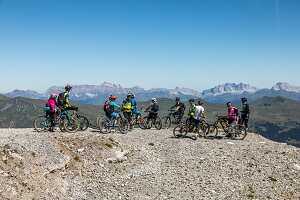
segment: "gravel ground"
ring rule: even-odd
[[[195,140],[188,138],[174,139],[170,130],[144,130],[136,129],[129,133],[124,135],[117,133],[105,135],[93,130],[74,133],[38,133],[30,129],[0,129],[0,199],[119,199],[273,199],[300,199],[300,149],[281,143],[272,142],[258,135],[250,133],[243,141],[224,139],[209,140],[202,138]]]

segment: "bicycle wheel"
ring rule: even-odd
[[[154,125],[157,130],[160,130],[162,127],[162,121],[160,117],[158,115],[154,120]]]
[[[74,116],[71,116],[68,120],[67,117],[65,119],[63,123],[64,127],[65,130],[70,133],[73,133],[79,130],[80,128],[80,122],[78,118]]]
[[[121,133],[124,134],[128,133],[129,127],[130,126],[128,120],[124,118],[125,119],[119,118],[118,121],[118,128]]]
[[[145,123],[145,129],[151,129],[152,127],[152,119],[148,120],[147,116],[146,118],[145,116],[143,119]]]
[[[246,128],[244,126],[240,125],[237,125],[233,127],[233,129],[232,138],[238,140],[242,140],[246,137],[247,133]]]
[[[111,121],[105,116],[101,116],[103,117],[99,117],[97,120],[97,126],[98,126],[101,133],[105,134],[109,133],[109,132],[112,127],[110,125]]]
[[[66,129],[64,127],[64,123],[66,116],[62,116],[59,120],[59,124],[57,125],[59,125],[59,129],[63,132],[66,132]]]
[[[140,128],[144,130],[145,128],[146,130],[146,122],[143,118],[139,118],[137,122],[137,123],[139,127]]]
[[[207,130],[209,126],[209,124],[205,122],[203,122],[200,124],[199,131],[198,132],[199,136],[204,137],[206,132],[207,132]]]
[[[89,122],[87,118],[83,116],[78,116],[78,118],[80,122],[80,130],[83,131],[87,130],[89,126]]]
[[[208,127],[206,131],[204,133],[204,137],[207,139],[211,139],[215,138],[218,134],[218,128],[214,125],[208,125]]]
[[[169,117],[163,117],[161,118],[162,124],[162,128],[165,129],[166,129],[170,128],[171,124],[171,121]]]
[[[33,122],[34,129],[38,132],[48,131],[51,125],[51,123],[49,119],[45,116],[39,116],[35,118]]]
[[[180,124],[176,126],[175,127],[173,130],[173,134],[175,138],[177,138],[182,137],[186,135],[188,131],[188,127],[184,124]]]

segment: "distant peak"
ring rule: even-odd
[[[292,92],[296,92],[299,93],[300,91],[300,87],[298,86],[293,86],[286,82],[277,82],[275,86],[270,89],[272,89],[276,91],[280,91],[280,90]]]

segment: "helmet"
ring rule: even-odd
[[[114,95],[110,95],[109,98],[109,100],[116,100],[117,98],[118,97]]]
[[[157,102],[157,99],[155,98],[151,98],[151,101],[156,102]]]
[[[231,105],[231,102],[227,102],[226,104],[227,106]]]
[[[180,97],[176,97],[175,100],[176,101],[180,101]]]
[[[189,102],[194,102],[196,100],[193,99],[189,99]]]
[[[66,91],[70,91],[72,88],[73,87],[69,85],[68,84],[65,88]]]
[[[131,97],[134,98],[135,98],[135,94],[131,94]]]
[[[132,97],[132,94],[131,93],[127,93],[127,97]]]
[[[50,98],[53,99],[57,98],[58,95],[55,93],[51,93]]]
[[[241,98],[242,103],[243,103],[247,102],[247,98],[243,97],[244,98]]]

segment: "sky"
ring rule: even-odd
[[[30,89],[42,92],[54,85],[62,86],[68,83],[73,85],[82,84],[98,85],[104,82],[119,84],[125,87],[140,86],[146,89],[161,87],[169,88],[184,87],[200,90],[207,89],[226,82],[245,83],[262,88],[272,87],[276,83],[281,81],[300,86],[300,0],[156,0],[0,0],[0,66],[1,70],[0,87],[0,93],[10,92],[15,89]]]

